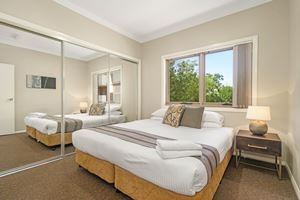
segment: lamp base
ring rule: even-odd
[[[87,109],[80,109],[80,113],[87,113]]]
[[[267,133],[268,129],[268,127],[266,123],[267,122],[256,120],[252,120],[254,121],[251,121],[249,125],[249,129],[253,135],[262,136]]]

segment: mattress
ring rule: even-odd
[[[82,120],[82,128],[90,128],[99,126],[110,123],[110,124],[117,123],[121,123],[125,122],[125,116],[123,115],[110,115],[110,119],[107,115],[98,115],[92,116],[85,113],[86,114],[77,114],[65,115],[66,118],[69,118]],[[56,121],[52,120],[46,119],[39,117],[26,116],[24,119],[26,126],[29,126],[35,129],[44,134],[48,134],[49,135],[57,133],[57,127],[58,125]]]
[[[208,182],[206,169],[202,162],[198,159],[190,157],[163,160],[154,149],[125,141],[114,137],[90,130],[84,129],[73,132],[72,142],[74,146],[81,151],[89,154],[97,158],[108,161],[144,179],[161,187],[180,194],[192,196],[197,192],[204,188]],[[195,141],[215,147],[218,151],[220,155],[220,162],[223,160],[226,153],[232,147],[234,135],[232,128],[207,128],[197,129],[185,127],[180,127],[176,128],[163,124],[161,120],[148,119],[144,120],[140,120],[127,123],[117,124],[115,126],[138,130],[153,134],[175,139],[179,139]]]

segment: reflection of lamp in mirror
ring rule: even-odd
[[[87,112],[88,104],[87,102],[80,102],[80,113],[86,113]]]
[[[250,131],[255,135],[259,135],[261,136],[267,133],[268,129],[266,122],[267,121],[271,120],[270,111],[270,107],[264,106],[249,106],[247,111],[247,115],[246,118],[251,120],[249,127]]]

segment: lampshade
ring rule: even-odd
[[[80,102],[80,108],[84,109],[88,107],[88,103],[86,102]]]
[[[266,106],[249,106],[247,112],[247,114],[246,118],[252,120],[260,120],[267,121],[271,120],[270,111],[270,107]]]

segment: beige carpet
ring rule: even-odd
[[[34,162],[50,158],[54,156],[60,155],[61,150],[59,146],[54,150],[42,144],[37,142],[37,141],[30,137],[25,133],[16,134],[0,136],[0,171],[22,166]],[[73,145],[68,145],[65,150],[68,153],[74,151]]]
[[[97,177],[78,167],[74,161],[74,156],[69,156],[62,160],[36,168],[12,175],[6,177],[0,178],[0,199],[11,200],[21,199],[24,200],[38,199],[49,200],[53,199],[58,200],[76,199],[91,200],[97,200],[130,199],[121,193],[117,193],[112,185],[108,184]],[[214,199],[215,200],[290,200],[297,200],[294,190],[289,179],[279,180],[275,173],[243,165],[236,169],[232,160],[219,187]]]

